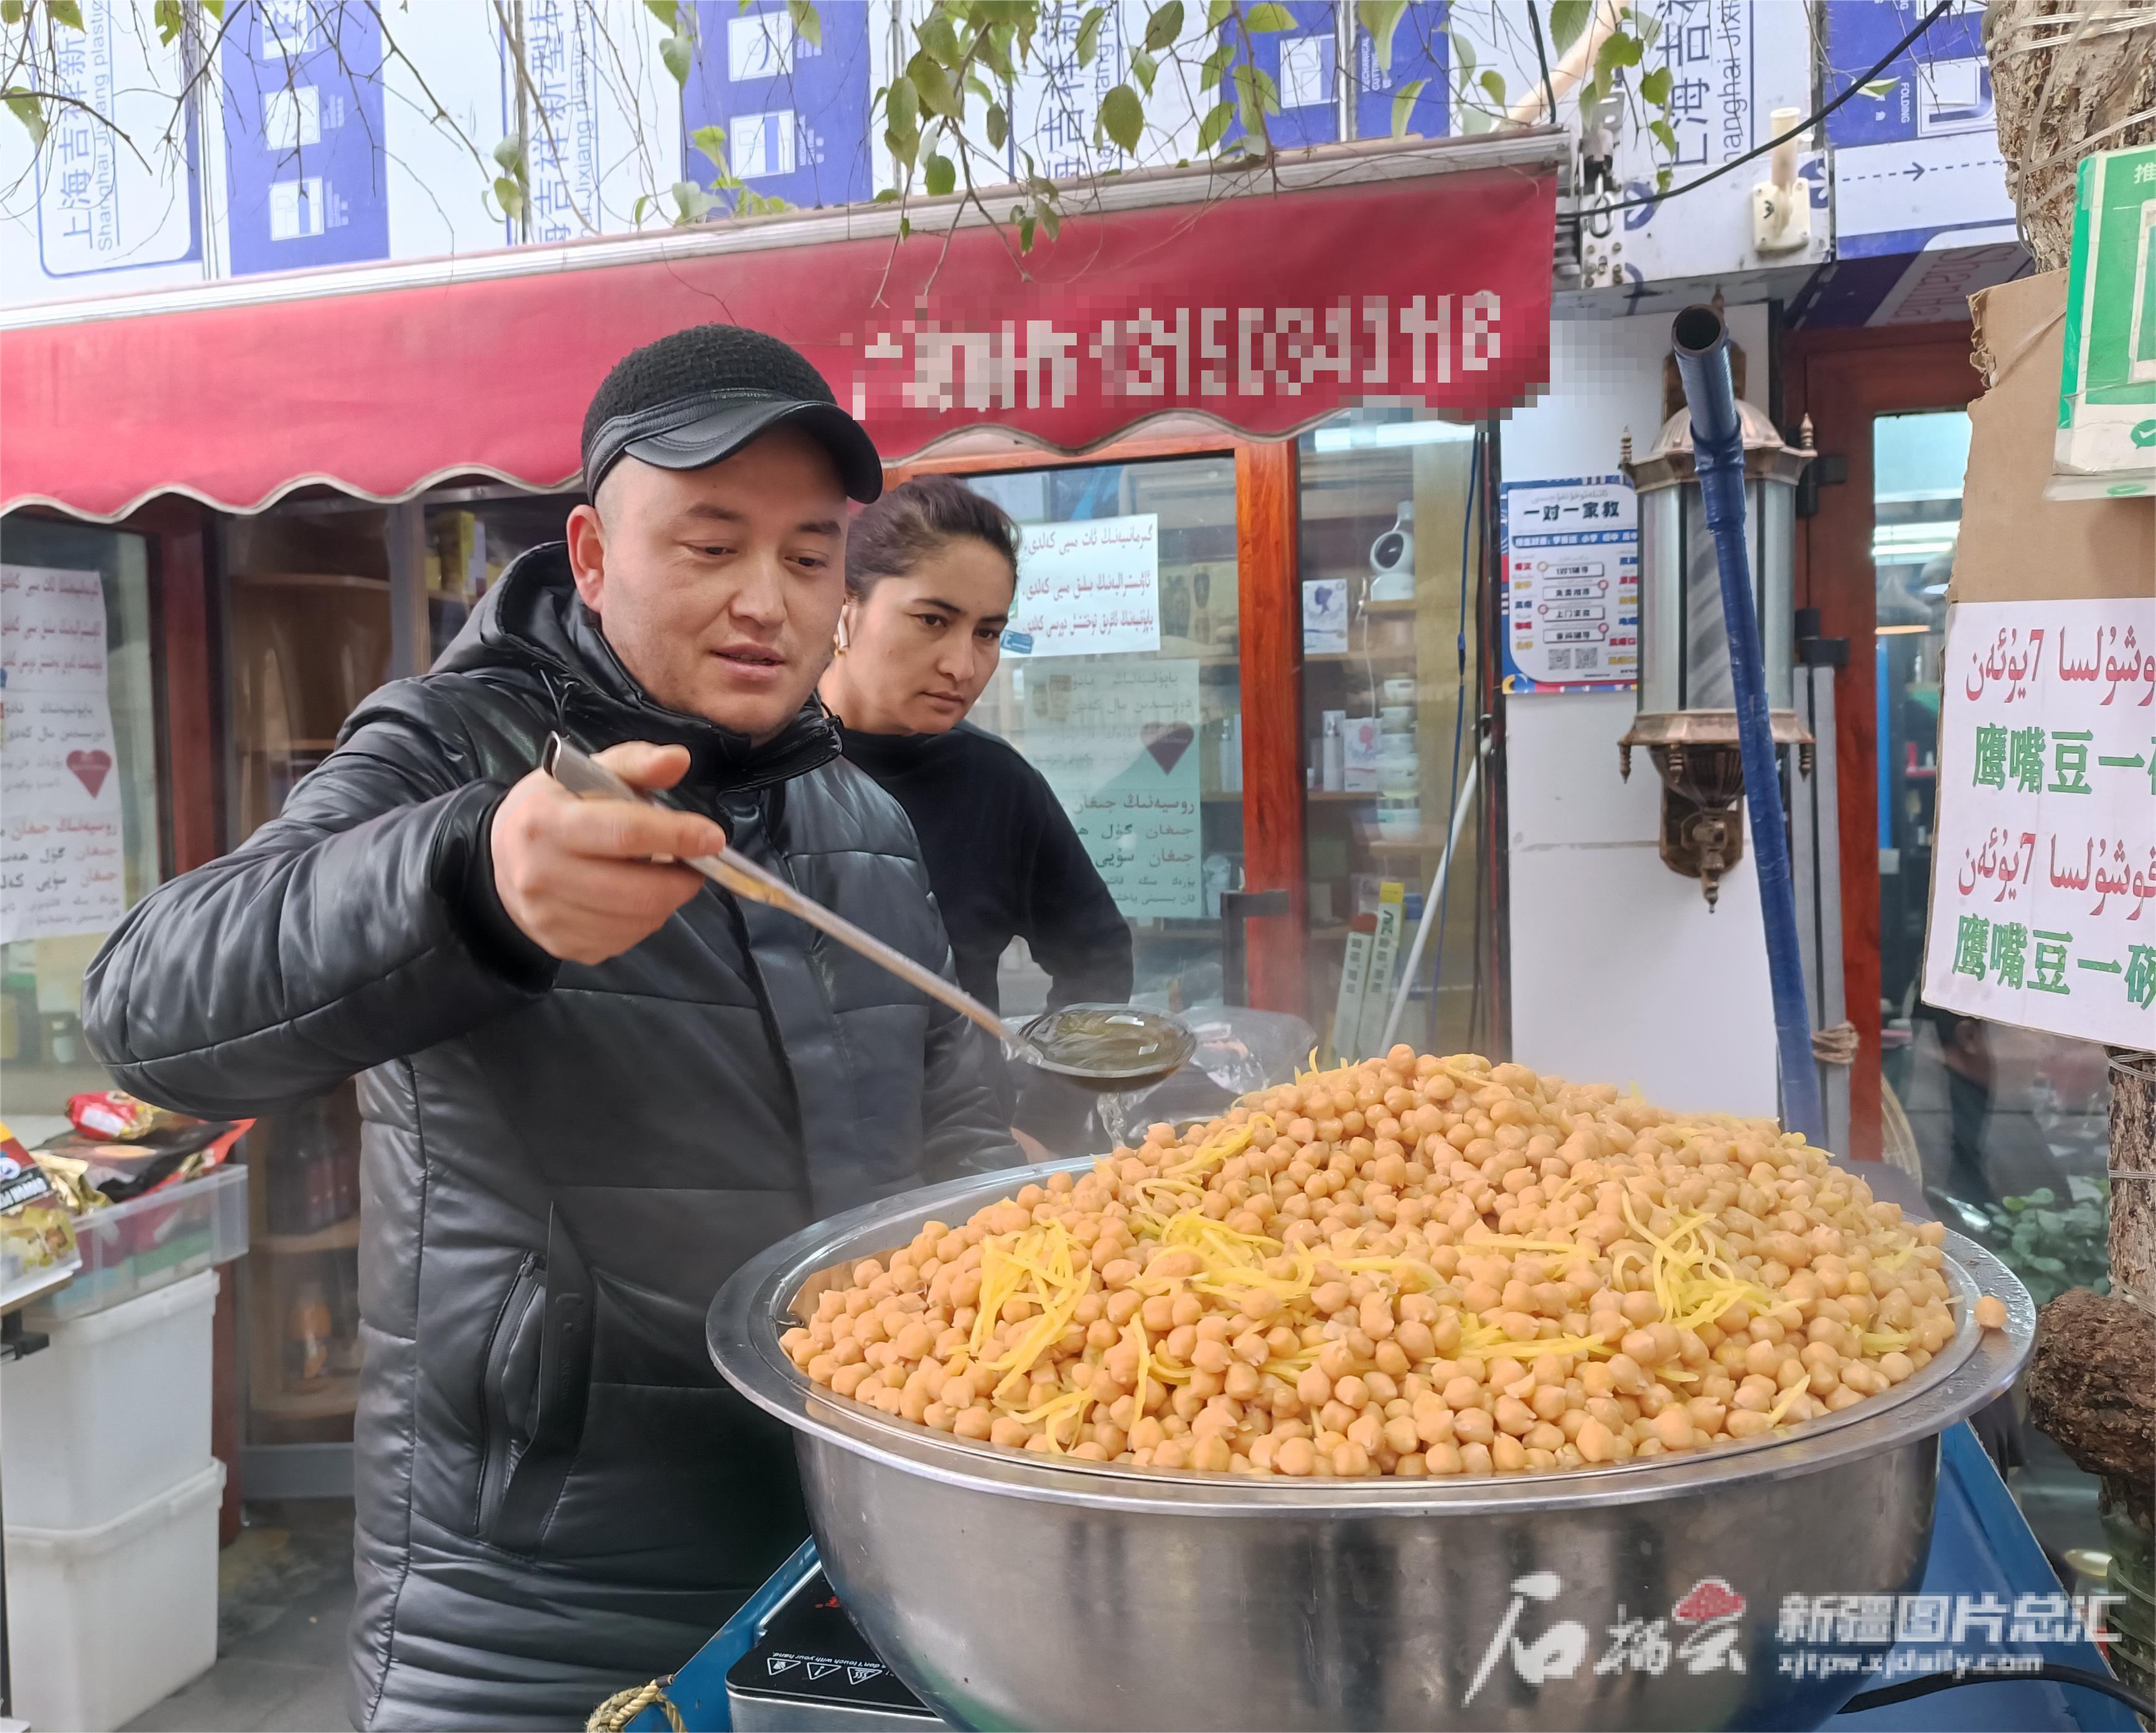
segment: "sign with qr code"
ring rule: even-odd
[[[1637,683],[1639,546],[1636,495],[1625,476],[1613,475],[1503,483],[1501,517],[1506,587],[1505,689],[1507,692],[1627,690]]]

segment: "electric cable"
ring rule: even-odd
[[[1768,153],[1784,142],[1803,136],[1850,101],[1953,7],[1956,0],[1938,0],[1938,3],[1882,58],[1854,79],[1838,96],[1788,131],[1683,185],[1662,192],[1593,207],[1593,210],[1563,213],[1562,219],[1578,223],[1589,215],[1602,216],[1620,211],[1663,203],[1711,182]]]
[[[1973,1674],[1940,1673],[1924,1675],[1859,1694],[1845,1705],[1840,1713],[1853,1714],[1889,1706],[1955,1687],[2029,1680],[2042,1680],[2081,1687],[2121,1703],[2145,1720],[2156,1720],[2156,1701],[2137,1694],[2105,1674],[2061,1664],[2045,1663],[2035,1668],[2012,1672]]]

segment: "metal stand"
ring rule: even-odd
[[[1815,1030],[1835,1030],[1847,1023],[1843,965],[1834,690],[1837,653],[1845,660],[1847,641],[1803,636],[1807,610],[1801,610],[1794,695],[1798,714],[1816,742],[1811,776],[1794,777],[1790,787],[1790,844],[1805,993]],[[1848,1155],[1851,1125],[1851,1064],[1820,1059],[1817,1065],[1828,1149]]]

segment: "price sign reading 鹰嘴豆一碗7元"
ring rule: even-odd
[[[2146,600],[1962,602],[1951,611],[1943,669],[1938,811],[1923,988],[1928,1003],[1987,1019],[2139,1049],[2156,1048],[2156,602]]]

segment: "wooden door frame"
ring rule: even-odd
[[[1860,1042],[1851,1078],[1851,1156],[1876,1161],[1882,1153],[1881,903],[1878,877],[1876,695],[1875,678],[1876,576],[1870,552],[1874,518],[1871,422],[1877,415],[1961,408],[1981,393],[1981,380],[1970,361],[1971,326],[1963,324],[1794,332],[1783,351],[1785,414],[1793,423],[1809,413],[1819,450],[1846,461],[1845,479],[1819,487],[1817,512],[1797,521],[1794,571],[1796,604],[1819,608],[1822,636],[1847,638],[1851,653],[1834,681],[1845,1001]]]
[[[1295,441],[1253,441],[1224,433],[1135,437],[1077,456],[1029,449],[927,456],[886,466],[889,485],[920,474],[981,474],[1143,462],[1181,457],[1230,457],[1235,464],[1240,679],[1244,700],[1244,888],[1253,892],[1281,889],[1289,895],[1288,914],[1250,919],[1246,950],[1250,1005],[1304,1016],[1306,874],[1301,728],[1301,640],[1299,577],[1299,454]]]

